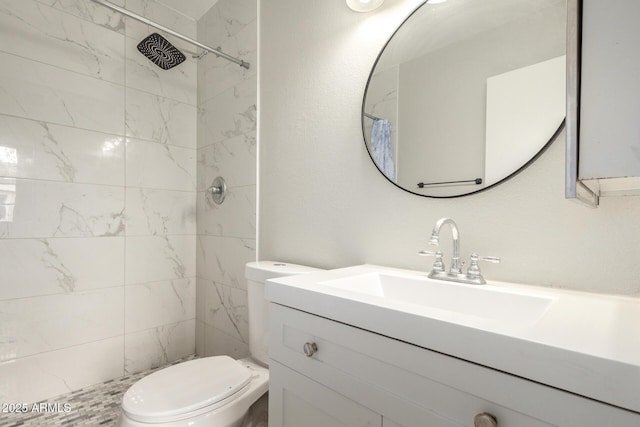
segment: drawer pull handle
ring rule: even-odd
[[[303,347],[304,354],[308,357],[312,357],[318,349],[317,346],[315,342],[309,343],[311,342],[306,342]]]
[[[497,427],[498,425],[497,418],[491,414],[487,413],[479,413],[474,418],[474,427]]]

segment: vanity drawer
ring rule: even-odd
[[[500,427],[567,426],[597,426],[610,425],[618,427],[640,425],[640,415],[636,414],[520,378],[327,319],[272,303],[270,307],[270,358],[377,412],[401,426],[473,426],[473,418],[479,413],[490,413],[496,417]],[[305,355],[305,343],[309,352],[310,356]]]

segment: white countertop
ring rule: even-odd
[[[326,286],[318,283],[371,272],[383,272],[426,280],[426,273],[369,265],[358,266],[269,280],[267,286],[267,300],[410,343],[587,397],[640,413],[640,299],[630,297],[596,294],[496,282],[490,282],[475,289],[495,289],[551,298],[555,299],[537,321],[526,324],[487,319],[410,303],[390,300],[362,293]]]

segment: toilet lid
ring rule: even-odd
[[[122,409],[132,419],[144,422],[156,422],[180,419],[180,416],[218,403],[241,391],[247,391],[245,387],[251,380],[252,374],[250,370],[235,360],[227,356],[216,356],[193,360],[175,365],[158,371],[143,378],[128,389],[123,398]]]

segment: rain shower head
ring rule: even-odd
[[[140,42],[137,46],[138,50],[150,60],[162,69],[167,70],[176,66],[186,60],[185,55],[181,52],[167,40],[157,33],[153,33]]]

